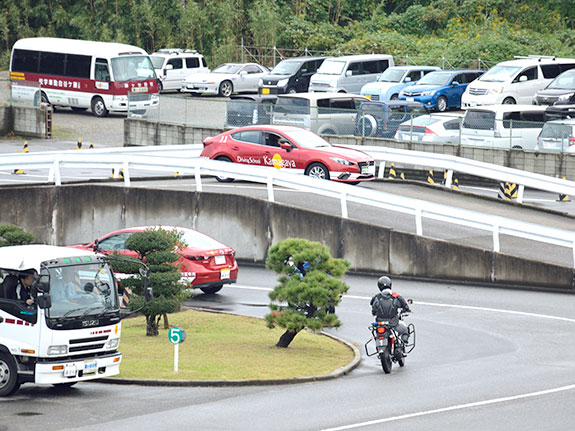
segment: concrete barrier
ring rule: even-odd
[[[47,115],[47,110],[52,108],[47,106],[42,106],[38,108],[30,107],[23,107],[7,106],[5,107],[0,107],[0,134],[5,135],[11,132],[21,136],[43,138],[51,138],[51,116]]]
[[[575,292],[574,269],[545,263],[536,262],[486,250],[450,243],[351,220],[238,195],[118,187],[106,185],[73,185],[60,187],[0,187],[0,201],[2,205],[0,224],[15,224],[34,234],[38,242],[59,245],[89,242],[106,233],[126,227],[158,224],[189,227],[199,230],[235,248],[239,261],[264,262],[270,245],[289,237],[299,237],[322,242],[328,246],[332,254],[349,260],[354,271],[436,280],[453,280],[459,282],[518,286]]]

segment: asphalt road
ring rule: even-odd
[[[575,295],[466,287],[395,280],[393,287],[405,296],[414,300],[413,313],[408,320],[417,326],[417,345],[404,368],[395,367],[390,375],[385,376],[377,359],[364,357],[360,366],[345,377],[329,381],[296,385],[215,388],[122,386],[93,383],[80,384],[66,390],[25,384],[14,397],[0,400],[0,430],[18,431],[31,429],[56,430],[166,430],[171,429],[224,430],[379,430],[394,427],[410,430],[520,430],[566,430],[575,428],[575,346],[573,342]],[[187,304],[261,317],[268,311],[267,291],[275,285],[276,275],[267,270],[244,266],[241,270],[237,286],[224,288],[219,295],[199,295]],[[333,333],[362,347],[369,336],[367,327],[370,322],[369,299],[375,292],[375,278],[355,275],[345,278],[351,289],[336,311],[344,325]]]

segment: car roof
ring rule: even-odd
[[[544,123],[544,127],[548,124],[563,124],[569,126],[575,126],[575,119],[561,119],[557,120],[554,120],[548,121]]]
[[[386,59],[391,57],[392,58],[393,56],[389,54],[361,54],[357,55],[352,55],[332,57],[328,57],[329,60],[343,60],[347,61],[360,60],[368,60],[373,59],[384,58]]]
[[[523,111],[545,111],[548,106],[543,105],[521,104],[496,104],[492,105],[483,105],[471,107],[461,108],[467,111],[479,111],[500,112]]]
[[[567,62],[575,62],[575,59],[565,58],[548,57],[540,56],[531,56],[527,58],[516,58],[512,60],[509,60],[498,63],[494,66],[518,66],[522,67],[529,66],[537,64],[557,64]]]
[[[162,56],[166,57],[187,55],[190,56],[203,56],[195,50],[175,48],[166,48],[164,49],[160,49],[149,56]]]
[[[366,105],[371,105],[392,106],[399,106],[422,107],[426,107],[423,103],[418,101],[396,100],[373,101],[365,101],[360,104],[360,108]]]
[[[229,96],[230,100],[249,100],[257,102],[260,102],[266,100],[277,100],[277,95],[270,95],[250,94],[243,94],[239,95],[233,95]]]
[[[405,65],[401,66],[392,66],[387,69],[406,70],[429,70],[438,71],[442,70],[440,67],[436,66],[429,66],[421,65],[423,66],[409,65]]]
[[[320,56],[300,56],[298,57],[291,57],[283,58],[280,62],[296,60],[297,61],[313,61],[321,59],[331,58],[332,57]]]
[[[329,98],[349,98],[351,97],[363,99],[367,101],[369,100],[368,98],[357,94],[345,93],[340,93],[318,92],[308,92],[304,93],[300,93],[290,94],[278,95],[278,99],[281,98],[298,98],[311,100],[315,100]]]
[[[238,131],[249,130],[257,130],[274,131],[287,133],[291,131],[295,131],[308,130],[303,128],[295,126],[287,125],[252,125],[250,126],[246,126],[233,129],[226,133],[234,133]],[[309,132],[312,133],[314,132]]]

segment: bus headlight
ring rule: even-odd
[[[48,347],[47,355],[63,355],[67,354],[67,346],[65,345],[53,345]]]

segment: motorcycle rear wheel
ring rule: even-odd
[[[392,367],[392,360],[389,346],[386,346],[382,353],[380,354],[380,358],[382,367],[385,374],[387,374],[391,373]]]

